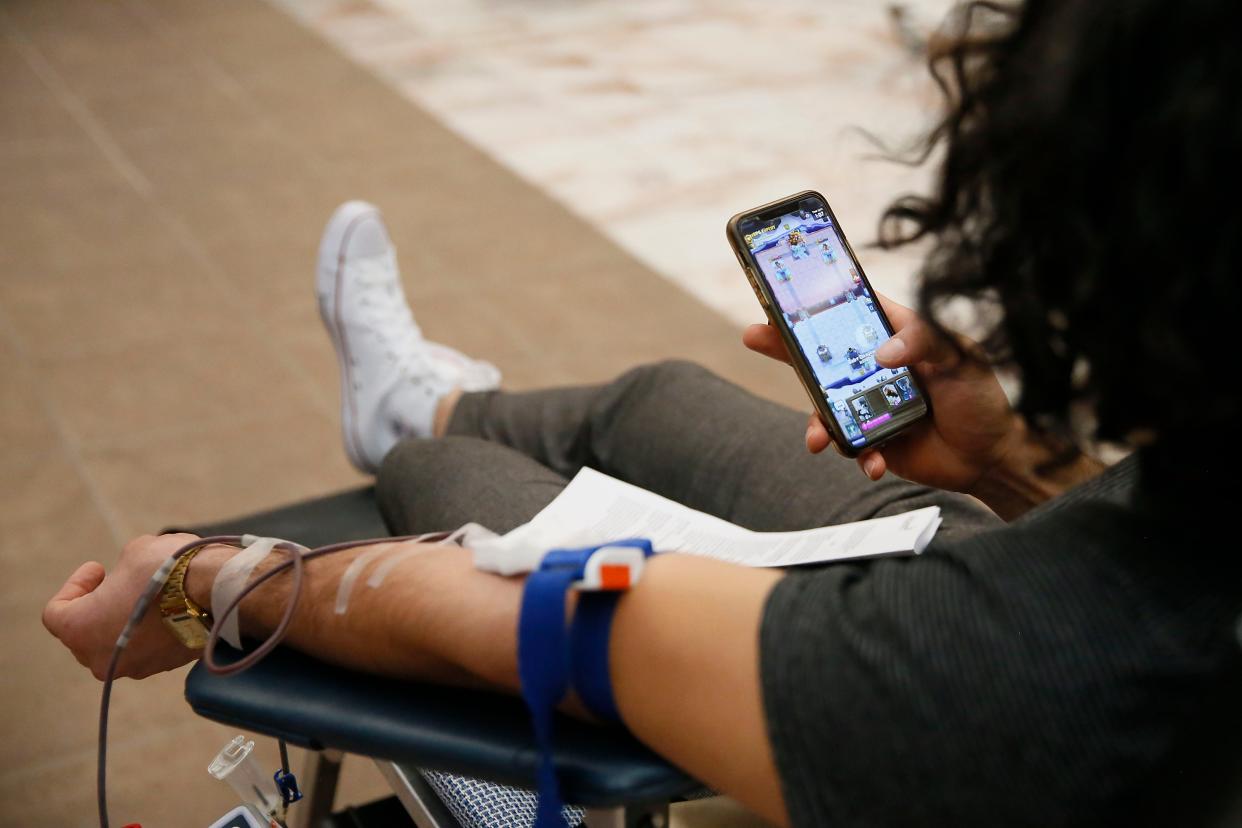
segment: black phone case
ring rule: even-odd
[[[816,198],[822,203],[840,239],[858,270],[861,281],[871,295],[876,297],[876,312],[888,335],[894,333],[891,324],[860,262],[826,198],[816,191],[806,190],[733,215],[726,224],[726,236],[772,326],[778,330],[790,355],[795,371],[814,407],[841,453],[849,457],[857,457],[864,451],[878,447],[901,435],[910,427],[924,420],[930,412],[932,404],[920,384],[911,376],[924,406],[924,412],[881,439],[864,447],[854,447],[847,439],[821,390],[813,369],[799,346],[765,280],[759,273],[758,264],[749,250],[738,226],[743,220],[776,212],[789,212],[806,198]]]

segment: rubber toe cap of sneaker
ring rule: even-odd
[[[368,258],[385,254],[391,247],[391,242],[378,207],[363,201],[351,201],[343,204],[334,212],[325,230],[320,249],[320,264],[335,264],[342,255],[347,259]]]

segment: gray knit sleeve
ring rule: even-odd
[[[789,574],[768,599],[761,630],[761,667],[766,719],[789,814],[795,826],[978,825],[1054,825],[1064,821],[1045,810],[1050,802],[1081,802],[1088,816],[1092,803],[1105,802],[1118,754],[1129,748],[1125,740],[1142,738],[1124,705],[1146,700],[1113,692],[1148,654],[1134,611],[1145,600],[1133,585],[1117,579],[1109,550],[1083,540],[1070,555],[1076,517],[1062,513],[1054,524],[1003,528],[947,546],[934,544],[919,558],[882,560]]]

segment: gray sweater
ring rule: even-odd
[[[1242,556],[1211,541],[1215,519],[1179,520],[1180,515],[1137,505],[1137,461],[1132,459],[1008,526],[953,542],[934,542],[921,557],[832,566],[786,577],[767,603],[760,638],[765,709],[789,815],[795,826],[975,826],[1153,824],[1152,793],[1194,781],[1177,759],[1207,711],[1238,721],[1242,706],[1216,704],[1241,657],[1236,628],[1242,608]]]

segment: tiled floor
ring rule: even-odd
[[[856,246],[873,238],[881,210],[899,193],[926,188],[926,171],[879,161],[863,130],[898,148],[925,131],[940,103],[920,58],[913,55],[889,19],[889,3],[878,0],[666,0],[498,3],[486,0],[446,3],[430,0],[274,0],[476,145],[562,202],[644,263],[740,324],[762,318],[723,238],[724,221],[735,212],[808,187],[825,192]],[[861,253],[866,270],[882,291],[908,300],[918,251]],[[948,0],[903,0],[906,16],[914,33],[930,30],[953,4]]]
[[[310,281],[318,233],[335,204],[360,196],[383,205],[402,253],[408,290],[430,335],[498,362],[513,387],[605,378],[639,361],[674,356],[691,357],[762,393],[799,404],[799,392],[789,371],[742,352],[731,325],[652,272],[539,190],[524,182],[278,11],[255,0],[11,0],[0,6],[0,617],[1,627],[0,812],[8,825],[74,827],[94,824],[93,766],[98,686],[39,626],[41,605],[74,566],[88,557],[110,562],[126,537],[168,525],[213,519],[358,484],[336,436],[336,363],[314,307]],[[231,805],[232,793],[205,775],[205,764],[231,733],[195,718],[180,700],[180,674],[117,686],[113,716],[112,799],[115,824],[202,825]],[[381,783],[365,762],[346,763],[345,800],[362,801],[380,793]],[[739,816],[716,803],[704,822],[687,812],[684,824],[738,824]],[[482,203],[497,217],[483,243],[472,219]],[[468,272],[459,263],[465,249],[473,250]]]

